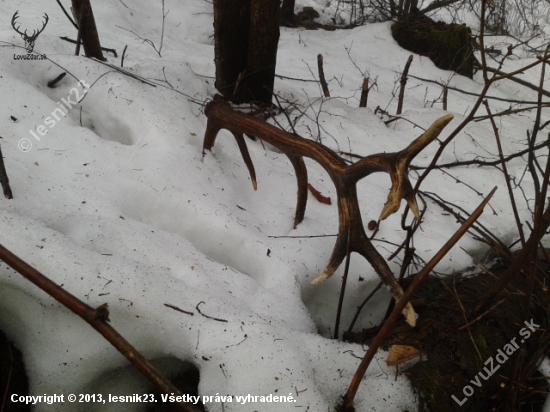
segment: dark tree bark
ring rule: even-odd
[[[280,0],[251,0],[250,36],[247,67],[245,83],[244,97],[247,101],[251,101],[263,103],[271,106],[274,83],[278,42],[280,33],[279,28]]]
[[[216,76],[215,85],[225,98],[236,103],[240,103],[239,90],[241,85],[239,79],[242,79],[246,71],[249,41],[250,4],[252,0],[214,0],[213,4],[214,10],[214,31]]]
[[[89,0],[72,0],[73,13],[77,24],[79,28],[79,39],[81,37],[84,48],[85,56],[91,58],[95,58],[102,61],[106,60],[103,55],[96,25],[91,5]]]
[[[281,8],[281,23],[284,25],[292,25],[294,22],[294,16],[295,0],[283,0]]]
[[[279,22],[280,0],[214,0],[214,33],[215,43],[216,87],[223,95],[227,99],[235,103],[255,102],[270,105],[274,81],[277,49],[279,36]]]

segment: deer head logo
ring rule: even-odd
[[[31,53],[33,51],[35,42],[39,34],[43,31],[47,24],[49,20],[48,14],[44,13],[44,22],[42,28],[38,30],[34,30],[30,36],[25,29],[24,33],[20,31],[20,25],[16,26],[16,21],[18,17],[18,11],[16,11],[12,18],[11,24],[15,31],[21,35],[25,42],[25,46],[27,53]]]

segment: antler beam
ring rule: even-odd
[[[413,158],[432,141],[436,139],[446,125],[453,119],[453,115],[447,115],[435,121],[428,130],[403,150],[395,153],[374,154],[366,157],[352,165],[348,165],[335,152],[323,145],[277,128],[255,117],[233,110],[231,106],[218,95],[205,108],[205,113],[208,119],[203,146],[203,154],[212,148],[219,131],[223,129],[229,130],[235,138],[248,170],[255,190],[257,186],[255,171],[243,136],[245,134],[257,137],[275,146],[287,156],[294,168],[298,185],[297,202],[294,224],[295,228],[303,219],[307,202],[307,172],[303,158],[310,158],[320,164],[328,173],[335,186],[338,200],[339,230],[333,251],[325,270],[311,284],[318,284],[331,276],[341,264],[349,252],[357,252],[368,260],[382,280],[389,288],[394,299],[399,302],[404,292],[393,275],[386,261],[372,244],[365,232],[361,217],[356,186],[358,181],[374,172],[387,172],[390,176],[392,185],[385,205],[380,216],[381,220],[398,211],[402,199],[406,200],[416,218],[420,218],[412,186],[407,174],[408,167]],[[403,312],[412,327],[416,322],[416,314],[409,303]]]

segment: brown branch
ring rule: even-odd
[[[122,354],[148,379],[158,388],[168,395],[173,394],[177,396],[182,396],[181,392],[169,381],[142,355],[112,327],[108,323],[108,309],[106,304],[94,309],[75,297],[12,253],[0,244],[0,259],[63,305],[82,318],[94,328]],[[184,412],[200,412],[198,408],[190,403],[176,403],[177,408]]]
[[[367,103],[369,88],[368,83],[368,78],[364,78],[363,81],[361,91],[360,102],[359,107],[367,107]]]
[[[400,84],[400,90],[399,94],[398,105],[396,114],[399,115],[402,113],[404,94],[407,81],[408,72],[413,59],[413,55],[410,55],[408,59],[401,77]]]
[[[203,147],[203,154],[212,148],[219,131],[223,129],[228,129],[239,143],[243,134],[253,135],[275,146],[287,156],[294,167],[298,185],[298,198],[294,223],[295,227],[301,222],[304,216],[307,200],[307,172],[303,159],[305,157],[313,159],[326,170],[336,189],[339,217],[339,231],[332,254],[325,269],[311,284],[317,284],[330,277],[342,263],[348,252],[357,252],[367,259],[390,290],[394,298],[398,300],[402,297],[403,291],[395,279],[386,261],[372,244],[365,232],[357,197],[357,184],[359,180],[375,172],[385,172],[389,174],[392,184],[386,203],[379,218],[384,219],[399,210],[401,200],[405,199],[416,217],[419,218],[418,208],[407,172],[411,160],[425,147],[437,137],[454,116],[448,115],[439,119],[422,135],[401,152],[376,154],[368,156],[350,166],[332,150],[321,144],[277,128],[255,117],[234,111],[219,95],[205,107],[205,113],[208,118]],[[256,187],[254,168],[245,145],[238,144],[243,158],[251,174],[252,183]],[[415,325],[415,315],[412,306],[408,306],[406,312],[407,319],[410,324]]]
[[[318,54],[317,58],[319,77],[323,92],[325,98],[326,97],[330,97],[330,94],[327,83],[325,78],[323,66],[323,58],[322,54]]]
[[[469,227],[476,221],[483,211],[484,208],[496,190],[496,186],[487,196],[466,221],[434,256],[414,279],[401,300],[397,302],[395,307],[390,315],[372,342],[353,378],[340,406],[339,411],[344,412],[353,411],[353,402],[355,395],[363,377],[367,370],[378,349],[395,324],[401,312],[407,303],[414,295],[422,283],[431,271],[467,231]]]

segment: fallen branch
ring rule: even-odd
[[[109,311],[106,303],[95,309],[87,305],[42,274],[12,253],[0,244],[0,259],[63,305],[79,316],[92,326],[135,366],[142,374],[164,393],[169,395],[182,396],[182,392],[169,381],[142,355],[112,327],[108,324],[109,318]],[[198,408],[190,403],[173,403],[182,412],[201,412]]]

